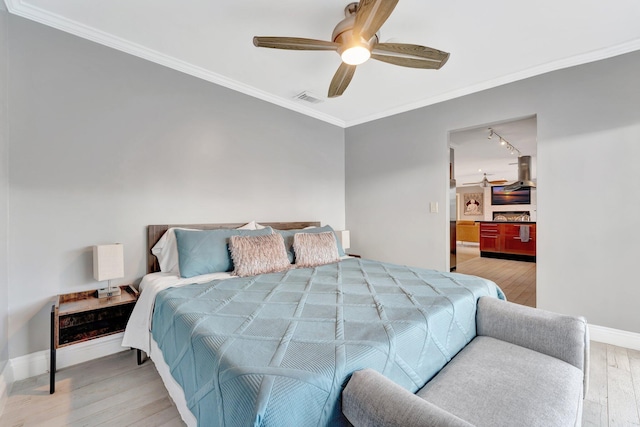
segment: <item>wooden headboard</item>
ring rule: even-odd
[[[147,273],[159,272],[160,270],[157,258],[151,252],[152,248],[169,228],[177,227],[193,229],[208,230],[228,228],[232,229],[240,227],[246,224],[246,222],[242,223],[230,223],[208,224],[184,224],[176,225],[172,224],[156,225],[149,225],[147,232],[148,237],[147,252]],[[306,222],[259,222],[259,224],[281,230],[300,229],[311,226],[320,226],[320,222],[316,221],[308,221]]]

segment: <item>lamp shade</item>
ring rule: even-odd
[[[336,232],[336,233],[341,244],[344,250],[350,248],[350,234],[349,230],[340,230]]]
[[[94,278],[98,281],[110,280],[124,277],[124,262],[123,245],[119,243],[114,244],[102,245],[97,245],[93,247],[93,266]]]

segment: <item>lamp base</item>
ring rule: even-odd
[[[121,295],[121,291],[120,287],[116,286],[115,287],[107,288],[102,288],[97,290],[97,297],[100,298],[105,298],[117,296]]]

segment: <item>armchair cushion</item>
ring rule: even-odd
[[[416,394],[432,404],[476,426],[538,426],[542,427],[579,425],[581,419],[583,394],[582,383],[583,374],[581,370],[556,358],[516,345],[489,337],[478,336],[457,355],[430,381]]]

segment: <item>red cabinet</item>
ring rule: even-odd
[[[480,250],[482,256],[510,258],[529,260],[535,260],[536,252],[536,223],[506,223],[482,222],[480,225]]]
[[[536,256],[536,224],[510,224],[506,223],[502,224],[504,232],[504,241],[503,252],[512,254],[516,254],[532,256]]]
[[[496,223],[486,223],[484,222],[480,224],[480,251],[499,252],[500,250],[499,240],[500,232],[500,224]]]

